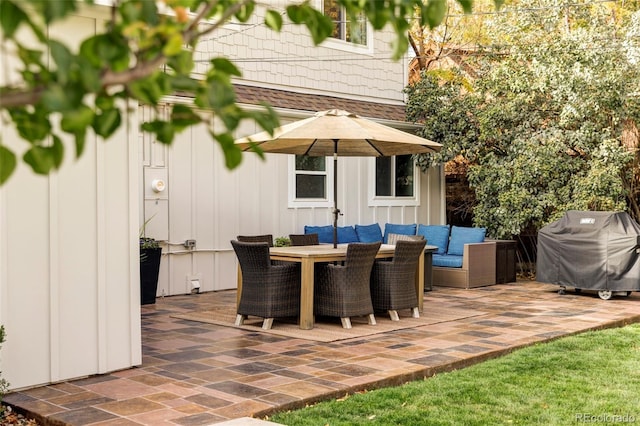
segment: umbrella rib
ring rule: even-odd
[[[365,139],[370,146],[380,155],[378,156],[385,156],[369,139]]]
[[[305,156],[309,155],[308,154],[314,146],[318,140],[319,139],[314,139],[313,142],[312,142],[304,153],[303,155]]]

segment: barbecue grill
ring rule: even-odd
[[[601,299],[608,300],[614,295],[630,295],[632,291],[640,291],[640,226],[626,212],[567,211],[561,219],[542,228],[538,233],[537,252],[537,280],[541,282],[553,283],[561,286],[560,293],[564,294],[566,287],[574,287],[577,293],[583,290],[596,290]]]

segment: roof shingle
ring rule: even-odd
[[[321,95],[301,93],[262,87],[234,84],[238,103],[257,104],[264,101],[274,107],[316,112],[331,109],[342,109],[365,117],[401,121],[406,121],[405,105],[395,105],[378,103]]]

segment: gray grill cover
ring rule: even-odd
[[[637,250],[640,245],[640,227],[626,212],[567,211],[563,218],[544,227],[538,232],[537,255],[537,281],[551,283],[583,289],[621,291],[640,291],[640,255]]]

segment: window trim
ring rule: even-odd
[[[295,155],[288,155],[288,208],[329,208],[333,207],[334,199],[333,189],[334,173],[333,157],[325,157],[326,171],[323,173],[326,174],[326,198],[310,199],[312,198],[298,199],[296,197],[296,176],[297,172],[296,168]],[[320,172],[316,172],[313,174],[323,174]]]
[[[376,196],[376,157],[369,158],[368,187],[368,206],[372,207],[385,206],[420,206],[420,169],[415,164],[415,160],[413,165],[414,181],[413,189],[415,194],[411,197],[381,196]]]
[[[374,45],[374,32],[369,20],[366,23],[366,45],[359,44],[342,39],[327,37],[320,46],[345,51],[353,53],[372,55],[374,54],[373,43]],[[319,11],[324,11],[324,0],[318,0],[317,6]]]

